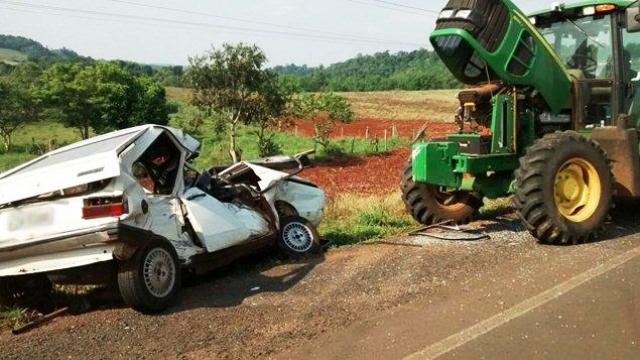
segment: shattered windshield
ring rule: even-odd
[[[612,78],[612,72],[611,68],[612,60],[611,20],[609,15],[595,17],[591,16],[572,20],[568,19],[540,25],[538,29],[555,50],[567,68],[581,71],[585,78]]]

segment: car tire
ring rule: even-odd
[[[280,252],[287,257],[292,258],[297,258],[304,257],[317,252],[320,247],[320,236],[315,226],[308,220],[299,216],[289,216],[282,219],[280,223],[280,230],[277,243]]]
[[[36,274],[32,275],[27,275],[12,277],[0,278],[0,305],[9,307],[17,305],[41,303],[48,300],[53,290],[53,284],[45,274]]]
[[[118,275],[118,286],[122,297],[125,303],[137,311],[147,314],[158,313],[168,308],[175,303],[181,284],[181,269],[176,251],[168,241],[159,239],[154,239],[138,249],[132,258],[119,264]]]

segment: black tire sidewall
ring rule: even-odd
[[[436,199],[436,195],[439,190],[439,186],[422,183],[416,183],[411,175],[412,165],[410,159],[402,170],[400,188],[402,192],[402,199],[407,210],[415,220],[425,225],[430,225],[445,220],[452,220],[458,223],[465,223],[471,221],[474,215],[482,205],[482,197],[478,194],[471,192],[464,192],[462,202],[465,204],[458,209],[453,210],[444,206]]]
[[[126,263],[121,271],[134,271],[134,284],[129,284],[134,286],[133,290],[137,293],[138,303],[131,304],[135,309],[145,313],[154,313],[159,312],[169,307],[176,301],[178,293],[181,287],[181,269],[177,254],[173,246],[167,240],[161,239],[153,239],[138,250],[134,256]],[[143,273],[144,261],[147,255],[155,248],[161,248],[167,251],[171,256],[174,263],[175,271],[175,279],[173,288],[165,297],[159,298],[153,295],[146,286]]]

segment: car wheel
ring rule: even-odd
[[[45,274],[37,274],[33,275],[27,275],[12,277],[0,278],[0,305],[5,306],[11,306],[19,304],[29,304],[40,303],[49,299],[53,289],[53,285]]]
[[[120,292],[126,304],[143,313],[157,313],[166,309],[174,303],[181,284],[181,271],[176,251],[168,241],[156,239],[149,242],[138,250],[132,258],[124,262],[120,263],[118,273],[118,284]]]
[[[306,219],[299,216],[289,216],[281,220],[280,234],[278,240],[278,247],[283,254],[289,257],[302,257],[314,253],[319,249],[320,237],[314,225]]]

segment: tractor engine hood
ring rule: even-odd
[[[468,85],[477,85],[489,81],[502,81],[505,85],[520,86],[529,86],[538,91],[552,112],[557,113],[564,107],[571,91],[571,78],[556,53],[523,13],[510,0],[450,0],[439,16],[435,31],[429,36],[434,49],[447,67],[458,80]]]

